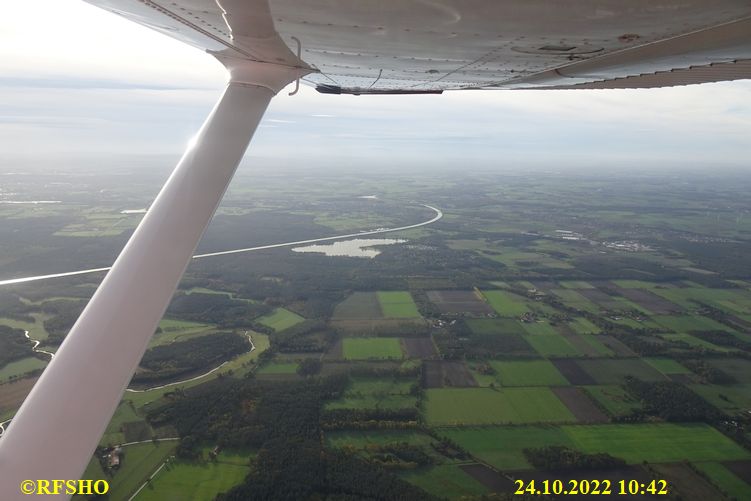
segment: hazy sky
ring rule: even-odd
[[[251,154],[299,161],[366,157],[374,161],[405,159],[425,164],[459,160],[505,165],[529,159],[558,166],[579,162],[597,163],[643,161],[654,163],[707,162],[746,165],[751,142],[751,81],[651,90],[577,91],[489,91],[451,92],[438,96],[323,96],[306,86],[293,98],[284,91],[274,100],[251,145]],[[0,154],[32,157],[65,153],[167,153],[179,155],[213,106],[225,84],[226,72],[211,56],[77,0],[35,0],[31,17],[28,2],[1,0],[3,15],[0,19]]]

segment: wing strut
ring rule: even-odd
[[[160,192],[146,215],[29,395],[0,440],[0,492],[3,500],[28,499],[20,491],[21,481],[29,479],[80,479],[147,346],[207,225],[214,213],[272,97],[288,83],[307,73],[307,69],[265,63],[222,59],[232,75],[228,87]],[[64,494],[47,498],[58,499],[70,498]]]

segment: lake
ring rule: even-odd
[[[327,256],[339,256],[369,258],[374,258],[382,252],[375,247],[407,242],[407,240],[399,239],[351,239],[353,240],[338,241],[331,244],[319,245],[312,245],[293,248],[292,251],[306,253],[321,253]]]

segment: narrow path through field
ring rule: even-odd
[[[408,230],[428,225],[440,220],[443,216],[442,211],[435,207],[425,204],[419,204],[422,206],[430,209],[434,211],[435,215],[432,219],[415,224],[393,228],[381,228],[374,230],[367,230],[355,233],[298,241],[281,243],[262,246],[252,247],[194,255],[193,259],[249,252],[253,251],[308,244],[319,242],[358,237],[369,235],[387,233]],[[88,274],[105,271],[109,271],[110,267],[102,267],[61,273],[19,278],[12,279],[0,280],[0,286],[17,284],[62,277]]]

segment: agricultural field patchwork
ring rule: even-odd
[[[593,478],[591,470],[547,471],[540,457],[553,461],[558,451],[528,451],[557,445],[585,454],[608,454],[629,464],[597,472],[596,478],[648,480],[665,477],[682,499],[751,499],[751,283],[748,279],[751,226],[747,211],[751,180],[745,173],[659,173],[647,163],[633,172],[553,169],[472,171],[453,177],[436,168],[427,175],[394,165],[393,173],[366,168],[288,169],[261,161],[252,177],[241,168],[196,252],[238,249],[428,221],[436,213],[420,203],[440,208],[444,216],[437,222],[392,235],[401,240],[369,259],[297,253],[281,247],[191,262],[180,288],[149,345],[150,355],[174,349],[164,360],[168,370],[177,352],[195,368],[171,380],[139,382],[138,390],[125,393],[99,444],[146,441],[126,448],[123,466],[111,476],[94,460],[85,478],[109,478],[115,499],[127,499],[144,484],[137,499],[208,499],[242,485],[233,498],[322,498],[333,495],[305,476],[322,470],[351,497],[373,494],[386,499],[420,499],[420,489],[439,498],[513,497],[514,479]],[[103,177],[113,159],[93,166],[83,178],[63,161],[28,176],[10,161],[2,195],[8,200],[57,200],[62,182],[76,185],[60,204],[0,204],[0,234],[14,236],[3,241],[0,277],[14,278],[111,264],[140,215],[120,212],[147,207],[168,172],[130,162],[115,185]],[[18,284],[0,290],[0,324],[26,330],[46,349],[55,350],[102,279],[101,272]],[[47,362],[45,355],[33,356],[20,330],[0,350],[7,355],[0,370],[0,423],[12,418]],[[256,350],[239,350],[217,361],[210,354],[228,345],[221,333],[250,334]],[[242,448],[220,450],[216,461],[205,461],[215,445],[232,443]],[[151,441],[190,433],[189,440]],[[207,349],[185,350],[202,342]]]

